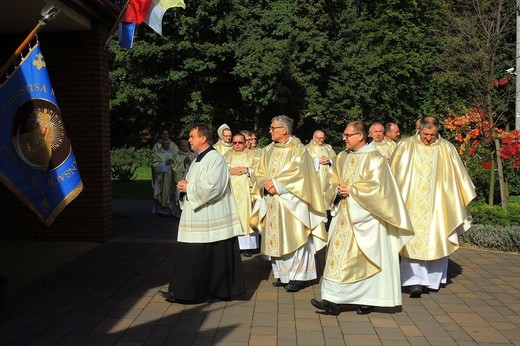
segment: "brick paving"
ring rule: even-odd
[[[317,313],[308,300],[321,297],[319,283],[296,293],[289,293],[271,286],[273,280],[269,263],[259,255],[243,259],[247,294],[238,300],[191,305],[168,304],[156,292],[166,288],[175,248],[177,220],[151,215],[151,201],[114,200],[113,240],[90,247],[29,282],[8,292],[3,309],[0,313],[0,344],[59,345],[363,345],[520,345],[520,276],[519,255],[462,248],[450,257],[449,267],[450,283],[439,291],[426,294],[420,299],[411,299],[403,292],[403,306],[399,309],[377,308],[372,314],[364,316],[356,315],[354,306],[335,317]],[[45,258],[36,258],[34,252],[25,254],[18,247],[15,256],[35,257],[36,264],[44,265]],[[317,255],[319,267],[323,267],[323,251]],[[65,251],[71,253],[69,243],[61,243]]]

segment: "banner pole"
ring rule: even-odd
[[[107,41],[106,39],[104,47],[106,48],[112,38],[113,35],[116,30],[120,20],[123,15],[129,4],[130,0],[127,0],[124,5],[118,17],[117,18],[115,23],[110,30],[108,36]]]
[[[4,75],[4,74],[9,68],[20,54],[43,27],[46,23],[46,21],[49,21],[55,18],[60,11],[59,9],[55,12],[51,12],[54,8],[54,4],[50,3],[45,6],[44,7],[41,12],[42,17],[34,28],[24,40],[12,55],[9,59],[2,67],[0,71],[0,77]]]

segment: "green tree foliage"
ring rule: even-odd
[[[440,35],[434,25],[440,15],[440,7],[435,0],[419,1],[400,0],[388,1],[375,0],[366,3],[361,16],[353,19],[344,30],[345,48],[342,67],[336,83],[341,84],[336,89],[336,103],[341,103],[341,108],[349,114],[349,119],[361,119],[367,122],[378,121],[393,121],[399,124],[404,131],[411,133],[414,129],[415,119],[432,114],[439,110],[429,97],[431,93],[430,76],[438,70],[436,66],[442,47]]]
[[[462,4],[475,0],[457,0],[458,8],[442,0],[374,0],[370,1],[310,0],[195,0],[186,2],[187,9],[168,9],[163,20],[163,36],[158,35],[145,25],[139,25],[132,50],[122,50],[114,39],[109,48],[113,57],[110,74],[113,146],[131,145],[138,146],[164,127],[169,128],[175,138],[186,137],[188,124],[197,121],[210,122],[216,127],[225,122],[235,131],[248,128],[267,138],[271,116],[285,114],[296,119],[296,135],[306,142],[317,128],[325,130],[332,145],[342,147],[341,134],[347,121],[396,121],[406,133],[412,133],[416,118],[424,116],[446,117],[449,110],[462,107],[474,95],[468,92],[472,80],[457,69],[457,63],[461,69],[472,63],[472,53],[457,52],[456,60],[451,54],[458,40],[463,41],[465,36],[445,23],[463,21]],[[509,47],[496,56],[502,62],[513,57]],[[477,26],[467,25],[469,30],[482,30]],[[479,0],[492,6],[493,0]]]
[[[500,127],[514,124],[514,89],[512,85],[503,86],[498,89],[492,86],[492,81],[507,77],[505,70],[515,65],[515,27],[514,18],[516,6],[516,1],[500,0],[463,0],[455,2],[446,2],[442,19],[439,23],[444,30],[444,48],[439,65],[441,71],[433,76],[435,84],[439,87],[446,88],[452,93],[440,93],[438,98],[443,98],[444,105],[456,113],[464,113],[469,107],[478,106],[494,115],[494,122]]]

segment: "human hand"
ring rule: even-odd
[[[180,180],[177,184],[177,188],[179,192],[187,192],[187,184],[188,184],[187,180]]]
[[[338,193],[341,197],[345,197],[349,196],[349,186],[345,183],[340,183],[338,187]]]
[[[272,180],[270,180],[264,184],[264,188],[270,195],[274,195],[277,194],[277,191],[275,186]]]
[[[330,163],[330,159],[327,157],[323,156],[319,158],[319,161],[321,165],[329,165]]]

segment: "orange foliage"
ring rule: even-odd
[[[467,150],[470,154],[475,153],[477,147],[484,147],[494,151],[493,144],[495,139],[499,139],[501,144],[500,155],[503,160],[512,160],[513,167],[520,167],[520,131],[516,130],[507,132],[489,123],[489,117],[487,113],[477,107],[473,107],[465,114],[461,116],[457,115],[452,115],[445,120],[445,127],[453,133],[456,141],[460,142],[459,152],[462,156]]]

